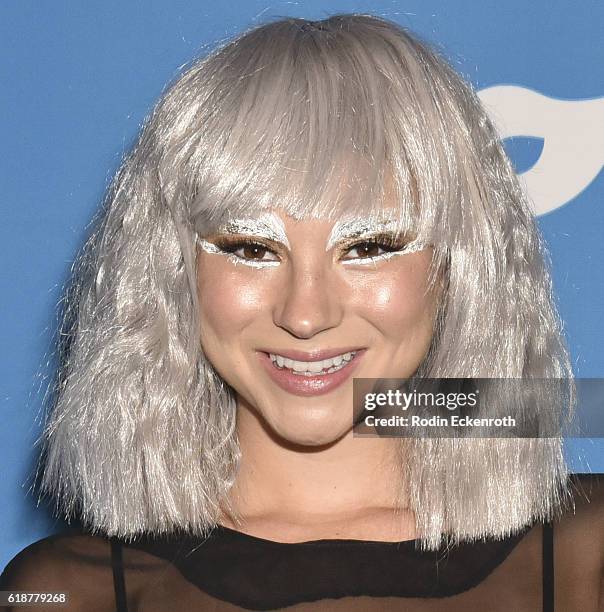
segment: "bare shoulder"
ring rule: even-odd
[[[562,533],[566,532],[582,540],[586,538],[595,545],[604,546],[604,474],[584,474],[572,476],[570,483],[570,498],[566,506],[566,511],[559,521],[559,527]]]
[[[554,555],[557,580],[557,602],[559,609],[593,610],[598,609],[598,603],[604,596],[602,590],[604,583],[604,475],[582,475],[573,477],[571,481],[571,496],[566,511],[554,525]]]
[[[49,536],[28,546],[13,558],[0,577],[0,590],[38,592],[67,592],[69,600],[69,610],[80,610],[88,612],[112,611],[116,609],[111,542],[108,538],[75,531]],[[184,579],[170,561],[123,543],[119,546],[120,564],[124,576],[129,607],[136,609],[140,600],[159,585],[164,591],[172,590],[175,594],[183,589]],[[14,610],[25,612],[31,608],[20,606]],[[42,608],[38,606],[30,609],[38,612]]]
[[[97,536],[73,533],[66,533],[49,536],[30,545],[15,556],[4,570],[0,579],[0,590],[38,592],[68,592],[70,610],[108,610],[115,609],[110,545],[107,539]],[[17,609],[23,612],[31,608],[20,605]],[[31,610],[40,610],[40,606],[35,606]]]
[[[555,528],[560,545],[571,547],[579,554],[587,555],[604,560],[604,475],[585,475],[574,475],[570,482],[570,496],[565,505],[565,511],[555,524]]]

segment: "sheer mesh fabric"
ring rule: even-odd
[[[423,612],[439,610],[462,611],[538,611],[548,609],[548,593],[554,594],[556,611],[582,612],[603,611],[602,576],[604,541],[604,488],[595,477],[574,478],[575,507],[554,523],[551,530],[538,523],[506,539],[464,544],[431,552],[418,551],[415,541],[392,543],[351,540],[322,540],[290,544],[273,542],[219,526],[206,538],[175,536],[159,538],[148,536],[129,542],[89,535],[77,530],[51,536],[31,545],[14,558],[2,574],[2,590],[68,591],[70,610],[180,610],[227,611],[239,609],[321,611],[395,611]]]

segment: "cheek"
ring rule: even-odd
[[[264,284],[259,282],[258,271],[233,269],[232,264],[213,257],[211,263],[208,257],[201,253],[198,257],[198,275],[197,282],[200,313],[201,336],[202,342],[219,340],[227,343],[239,331],[247,326],[262,311],[263,295],[265,291]]]
[[[435,301],[432,294],[427,293],[427,281],[431,255],[422,253],[403,257],[389,262],[379,274],[368,272],[361,281],[355,293],[358,299],[357,306],[363,310],[364,316],[383,332],[386,337],[396,340],[405,337],[421,335],[431,332],[435,309]]]

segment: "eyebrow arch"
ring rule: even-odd
[[[248,236],[255,236],[282,243],[286,248],[290,249],[290,244],[287,238],[285,226],[283,222],[275,213],[265,212],[256,217],[251,218],[233,219],[226,222],[218,228],[218,232],[230,234],[240,234]]]
[[[330,250],[338,243],[345,240],[367,237],[384,232],[395,232],[400,229],[400,221],[393,219],[360,218],[347,220],[339,221],[334,224],[327,241],[326,251]]]

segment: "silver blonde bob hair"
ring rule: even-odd
[[[240,458],[235,426],[235,394],[204,356],[200,341],[196,276],[196,238],[232,216],[251,215],[274,206],[295,217],[370,214],[381,209],[387,183],[393,186],[399,218],[434,248],[431,282],[445,278],[433,343],[417,374],[428,377],[573,378],[545,264],[545,252],[524,194],[490,120],[474,92],[437,53],[400,26],[372,15],[336,15],[318,22],[289,17],[254,28],[191,64],[165,92],[145,123],[138,140],[113,181],[101,217],[77,261],[62,328],[61,365],[53,404],[42,438],[42,491],[53,496],[65,517],[77,516],[93,530],[123,537],[180,530],[201,534],[215,526]],[[513,439],[417,439],[409,442],[402,457],[408,481],[408,502],[416,517],[418,539],[425,548],[435,548],[442,542],[506,536],[533,521],[552,517],[564,499],[566,472],[560,437]]]

